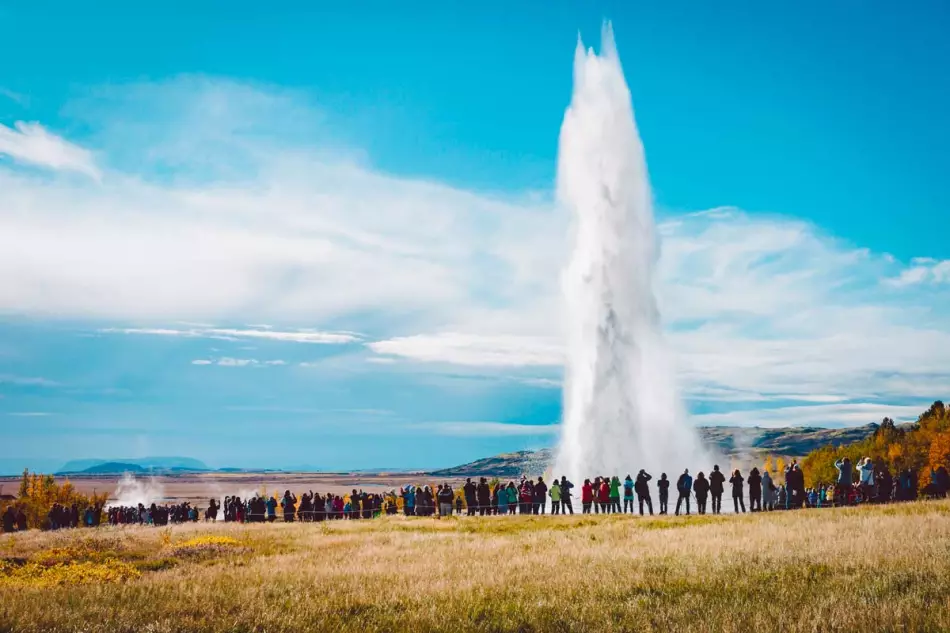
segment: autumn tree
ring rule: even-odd
[[[804,459],[802,465],[808,487],[833,483],[838,475],[833,463],[847,457],[854,463],[865,457],[869,457],[876,463],[883,464],[895,474],[900,470],[909,469],[918,475],[918,483],[921,487],[929,483],[929,478],[919,476],[926,469],[942,465],[950,467],[950,414],[941,400],[936,402],[911,425],[898,426],[893,419],[885,418],[872,436],[864,440],[841,446],[825,446],[810,452]]]
[[[23,510],[27,518],[27,523],[30,528],[39,528],[44,529],[49,527],[48,515],[54,504],[68,506],[77,505],[80,513],[90,506],[102,508],[106,503],[108,495],[95,493],[88,495],[80,493],[68,479],[58,484],[52,475],[42,475],[25,470],[21,478],[18,499],[12,503],[18,508]]]

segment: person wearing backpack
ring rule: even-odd
[[[679,515],[682,502],[685,501],[686,510],[686,514],[690,515],[690,497],[692,489],[693,479],[689,474],[688,469],[685,469],[683,474],[678,478],[677,485],[678,497],[675,514]]]
[[[625,479],[623,485],[623,500],[624,498],[623,513],[626,514],[629,510],[630,514],[634,513],[634,484],[630,475],[628,474]]]

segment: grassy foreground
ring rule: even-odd
[[[5,535],[0,542],[0,631],[295,631],[617,631],[640,630],[711,631],[950,631],[950,502],[931,502],[866,508],[788,512],[732,517],[501,517],[447,520],[391,518],[369,521],[300,525],[187,525],[171,529],[127,528]]]

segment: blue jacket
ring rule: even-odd
[[[678,480],[677,484],[677,488],[679,492],[684,493],[688,493],[692,490],[693,478],[688,474],[684,473]]]

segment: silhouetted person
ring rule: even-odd
[[[652,501],[648,483],[653,477],[642,468],[638,473],[634,486],[639,502],[639,512],[642,517],[644,514],[644,503],[648,507],[650,515],[653,515]],[[665,505],[662,500],[665,493],[661,490],[660,496],[661,498],[661,511],[664,511]],[[668,487],[668,480],[666,484]]]
[[[573,512],[571,500],[572,495],[571,490],[574,486],[571,482],[567,480],[566,476],[562,476],[560,483],[561,497],[561,511],[563,515],[566,511],[572,516]]]
[[[535,515],[539,514],[544,515],[548,488],[540,475],[533,487],[533,512]]]
[[[709,475],[710,487],[710,492],[712,496],[712,510],[713,514],[721,514],[721,502],[724,491],[724,487],[725,477],[719,469],[719,465],[714,465],[713,472]]]
[[[836,487],[836,496],[841,504],[844,505],[848,503],[848,494],[853,482],[853,473],[850,458],[846,457],[842,460],[836,461],[834,465],[838,472]]]
[[[678,497],[675,514],[679,515],[682,502],[685,500],[686,510],[686,514],[690,515],[690,497],[692,489],[693,479],[689,474],[686,468],[678,479],[677,484]]]
[[[796,459],[792,465],[791,472],[792,478],[792,482],[791,486],[795,493],[792,507],[799,508],[803,507],[806,502],[806,492],[804,474],[799,464]]]
[[[732,486],[732,494],[736,513],[740,513],[740,506],[742,512],[745,513],[745,506],[743,496],[743,485],[744,479],[741,475],[739,470],[737,468],[733,473],[729,481]]]
[[[355,488],[353,489],[350,496],[350,519],[359,519],[361,515],[360,506],[360,495]]]
[[[749,496],[750,500],[749,509],[750,512],[762,511],[762,478],[758,469],[754,467],[750,472],[748,478]]]
[[[695,493],[698,513],[701,514],[706,514],[707,499],[710,486],[703,472],[699,472],[694,483],[693,489]]]
[[[662,473],[657,485],[659,493],[659,498],[660,514],[664,515],[668,514],[668,502],[670,481],[668,479],[666,473]]]
[[[467,508],[467,516],[475,516],[477,504],[477,490],[476,485],[472,482],[471,478],[467,478],[466,482],[463,486],[463,494]],[[462,512],[458,510],[460,514]]]
[[[17,531],[26,531],[28,528],[28,524],[27,517],[22,507],[17,510],[16,517]],[[98,510],[98,517],[101,517],[101,506],[97,506]],[[97,517],[95,525],[98,526],[101,519]]]
[[[2,516],[3,533],[13,533],[16,529],[16,513],[12,505],[7,507]]]
[[[878,491],[877,500],[882,503],[890,501],[893,487],[893,479],[888,468],[884,462],[879,460],[875,474],[875,480],[878,486]]]
[[[219,509],[219,505],[216,499],[212,498],[209,501],[209,506],[206,512],[206,520],[211,520],[212,522],[216,522],[217,517]]]
[[[288,490],[287,489],[281,503],[284,513],[284,518],[285,522],[293,522],[296,509],[297,497]]]
[[[773,499],[774,497],[774,487],[772,483],[771,477],[768,471],[764,470],[762,477],[760,491],[761,489],[762,509],[765,510],[774,510],[774,505]]]
[[[476,492],[479,515],[483,516],[491,510],[492,501],[491,498],[491,490],[485,477],[481,477]]]

